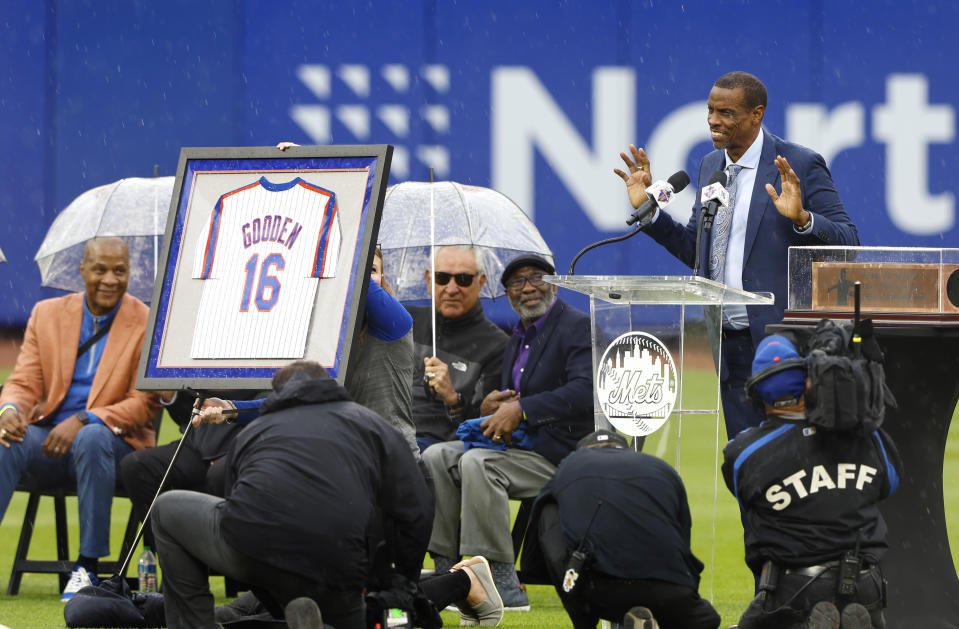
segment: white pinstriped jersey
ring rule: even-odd
[[[205,280],[192,342],[191,357],[197,359],[220,358],[303,358],[318,279],[334,277],[341,237],[335,194],[297,178],[289,182],[274,184],[264,178],[221,196],[197,242],[192,278]]]

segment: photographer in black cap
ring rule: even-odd
[[[625,437],[607,430],[597,430],[580,440],[575,451],[564,460],[535,503],[521,559],[524,578],[553,584],[575,629],[595,629],[599,618],[623,623],[624,629],[714,629],[720,625],[720,615],[697,591],[703,564],[690,550],[691,519],[685,489],[679,474],[662,459],[630,449]]]
[[[885,586],[879,563],[885,551],[887,528],[877,505],[894,492],[900,481],[901,461],[889,437],[875,425],[846,421],[830,427],[810,422],[812,403],[826,404],[810,393],[818,384],[806,375],[813,372],[788,339],[774,334],[764,339],[757,348],[747,389],[751,399],[765,411],[766,418],[760,426],[743,431],[724,447],[723,473],[727,486],[740,504],[744,526],[745,560],[757,579],[757,594],[740,619],[739,628],[867,629],[884,627]],[[850,415],[839,403],[835,410]]]

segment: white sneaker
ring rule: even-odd
[[[79,565],[75,565],[71,573],[69,581],[63,591],[61,598],[61,602],[65,602],[69,600],[81,589],[87,586],[96,585],[98,582],[96,575],[88,572],[86,568]]]

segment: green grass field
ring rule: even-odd
[[[752,578],[743,562],[742,530],[737,506],[716,474],[718,467],[717,427],[714,418],[699,415],[686,416],[681,422],[674,419],[647,440],[644,450],[657,455],[678,466],[686,484],[693,520],[693,551],[706,565],[700,588],[701,595],[712,601],[722,617],[722,628],[734,623],[752,596]],[[7,597],[5,593],[25,507],[27,495],[17,493],[0,527],[0,623],[14,629],[64,627],[56,575],[24,575],[19,596]],[[519,629],[549,629],[571,626],[555,592],[546,586],[530,586],[531,613],[508,613],[501,626]],[[30,557],[51,558],[55,556],[53,510],[51,499],[43,499],[39,510]],[[959,418],[955,417],[946,448],[944,478],[955,478],[959,472]],[[129,501],[121,499],[115,502],[112,518],[111,547],[118,551],[129,511]],[[959,508],[959,483],[945,483],[945,509],[947,516]],[[687,380],[687,395],[707,399],[712,394],[706,378]],[[75,499],[67,502],[71,553],[75,554],[78,544]],[[161,431],[161,444],[177,438],[175,425],[167,418]],[[212,590],[220,602],[226,602],[222,578],[211,579]],[[443,611],[446,626],[458,626],[458,614]],[[957,535],[957,521],[947,519],[951,539]],[[956,558],[956,545],[952,545],[954,562]],[[140,550],[134,554],[134,565]]]

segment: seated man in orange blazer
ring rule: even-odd
[[[99,238],[87,242],[79,269],[85,283],[85,292],[37,302],[31,314],[16,365],[0,392],[0,494],[0,520],[23,473],[54,485],[76,482],[78,498],[80,540],[79,557],[61,599],[68,600],[80,588],[95,582],[98,558],[109,554],[110,513],[118,464],[125,454],[156,443],[151,423],[159,402],[154,394],[135,390],[136,373],[149,309],[136,298],[125,294],[129,275],[129,252],[123,239]]]

